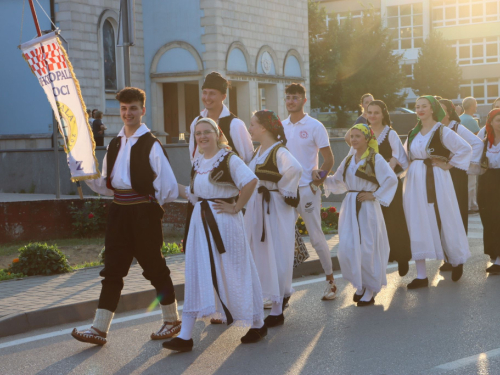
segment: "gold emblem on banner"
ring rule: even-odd
[[[64,140],[64,144],[65,152],[68,153],[71,151],[76,143],[78,135],[78,129],[76,120],[75,116],[69,107],[63,103],[56,101],[56,104],[58,109],[60,122],[61,126],[60,130],[63,136]]]

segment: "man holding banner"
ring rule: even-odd
[[[102,176],[98,179],[86,181],[88,186],[98,194],[115,196],[108,214],[105,242],[105,267],[99,274],[104,277],[98,307],[92,327],[83,331],[73,330],[72,336],[79,341],[101,345],[107,342],[106,337],[123,288],[123,278],[127,275],[134,256],[143,269],[143,275],[155,287],[163,316],[163,323],[160,329],[151,335],[151,339],[160,340],[173,337],[180,331],[181,325],[178,315],[174,288],[166,262],[161,253],[163,238],[161,222],[165,211],[160,206],[179,197],[177,183],[165,151],[160,142],[141,121],[146,111],[145,104],[146,95],[143,90],[127,86],[115,96],[120,103],[120,114],[125,126],[109,144],[107,153],[104,158]]]

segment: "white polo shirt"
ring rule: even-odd
[[[287,140],[286,146],[291,153],[299,162],[303,168],[303,172],[298,186],[307,186],[312,180],[312,171],[318,168],[318,155],[319,149],[326,147],[330,147],[329,137],[326,129],[322,123],[306,114],[301,120],[294,124],[290,122],[290,116],[282,122]]]

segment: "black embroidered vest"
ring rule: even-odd
[[[269,153],[265,160],[263,164],[257,164],[255,170],[255,174],[259,179],[259,180],[272,182],[277,183],[281,180],[282,176],[279,172],[277,164],[277,153],[281,147],[287,149],[283,144],[279,143]],[[299,191],[297,188],[297,198],[285,197],[285,203],[293,207],[297,208],[300,201]],[[252,157],[256,157],[259,150],[258,148]]]
[[[376,178],[375,169],[375,161],[376,153],[372,149],[366,159],[365,164],[361,165],[355,172],[355,176],[373,183],[380,186]],[[346,160],[343,173],[343,179],[345,182],[346,174],[347,170],[351,162],[354,155],[349,155]]]
[[[156,177],[151,167],[149,160],[150,151],[156,141],[159,143],[168,160],[168,156],[160,141],[150,132],[147,132],[138,139],[131,149],[130,162],[130,173],[132,189],[139,194],[146,195],[154,195],[155,193],[153,182]],[[121,145],[121,137],[116,137],[110,142],[107,153],[107,188],[113,189],[112,185],[111,174],[115,164]]]
[[[392,157],[392,148],[390,144],[389,139],[390,132],[393,129],[389,129],[384,139],[379,145],[379,153],[388,163]],[[398,175],[404,171],[402,167],[398,164],[397,164],[394,170],[397,176]]]
[[[448,162],[450,158],[451,152],[444,145],[442,140],[443,134],[444,125],[442,123],[432,134],[429,142],[426,147],[426,152],[429,158],[436,158]],[[408,143],[408,152],[410,160],[413,160],[411,153],[411,140]],[[410,136],[411,130],[409,134]]]
[[[218,125],[220,129],[226,138],[228,142],[228,144],[231,148],[233,152],[234,152],[239,156],[240,156],[238,150],[235,149],[235,146],[230,133],[230,126],[233,119],[238,118],[234,114],[230,113],[230,115],[225,117],[219,118],[218,123]],[[201,114],[196,120],[197,121],[202,118]],[[190,135],[194,137],[194,134]]]
[[[232,156],[238,157],[236,153],[232,152],[228,152],[218,166],[213,169],[210,173],[209,178],[210,182],[217,185],[227,186],[231,186],[237,188],[231,176],[229,163]],[[196,177],[196,171],[194,165],[192,166],[191,173],[190,190],[193,195],[194,193],[194,181]]]

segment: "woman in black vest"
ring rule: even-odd
[[[244,229],[243,215],[240,211],[248,201],[256,187],[258,180],[255,175],[238,156],[230,150],[216,123],[208,118],[199,119],[194,133],[200,154],[193,162],[190,187],[179,185],[180,196],[189,200],[194,204],[185,249],[185,291],[183,313],[183,325],[179,336],[168,342],[163,343],[163,347],[176,351],[189,351],[193,348],[192,332],[196,319],[206,317],[220,319],[229,325],[233,323],[238,326],[250,326],[248,333],[240,340],[244,343],[253,343],[267,335],[267,329],[263,321],[262,292],[258,275]],[[239,200],[235,200],[239,193]]]
[[[367,109],[368,122],[377,140],[380,154],[388,163],[398,176],[408,168],[408,159],[398,134],[391,126],[390,116],[386,105],[383,101],[377,100],[373,100],[369,105]],[[410,240],[403,207],[402,188],[403,184],[401,179],[398,178],[398,187],[394,198],[389,206],[382,206],[382,210],[384,217],[387,229],[390,247],[390,251],[389,262],[395,261],[398,262],[398,270],[400,276],[405,276],[409,269],[409,262],[411,259],[411,249]]]
[[[470,165],[468,170],[453,168],[450,171],[462,219],[466,233],[468,233],[468,205],[469,201],[468,182],[468,175],[476,175],[480,173],[480,162],[483,148],[483,144],[478,137],[464,126],[460,124],[460,118],[455,111],[455,107],[451,101],[447,99],[438,100],[446,114],[441,123],[454,131],[468,143],[472,149],[472,156]],[[440,271],[451,271],[452,267],[450,263],[445,262],[440,268]]]
[[[454,167],[464,170],[469,168],[472,150],[465,140],[439,122],[445,117],[445,113],[438,101],[432,96],[423,96],[416,101],[416,111],[419,119],[416,127],[410,132],[405,145],[410,163],[404,182],[403,193],[403,204],[411,241],[412,256],[416,263],[417,277],[407,287],[413,289],[428,286],[425,259],[445,259],[452,264],[452,281],[459,281],[463,272],[463,265],[470,256],[468,243],[449,170]]]
[[[486,271],[491,274],[500,274],[500,248],[498,238],[500,231],[500,197],[499,193],[500,181],[500,109],[493,109],[488,116],[486,124],[486,138],[484,142],[484,151],[482,161],[482,167],[487,171],[478,178],[478,201],[479,211],[483,227],[484,252],[489,256],[493,265],[487,268]]]
[[[272,308],[270,314],[265,320],[266,327],[273,327],[284,323],[283,308],[294,291],[291,285],[292,281],[295,238],[294,234],[295,222],[295,214],[294,209],[298,204],[298,186],[302,171],[301,165],[286,148],[286,139],[281,121],[273,111],[263,110],[255,113],[251,120],[249,130],[253,141],[259,142],[260,146],[249,163],[249,167],[259,179],[258,189],[254,192],[248,203],[245,218],[245,227],[249,242],[262,286],[264,299],[272,301]]]

